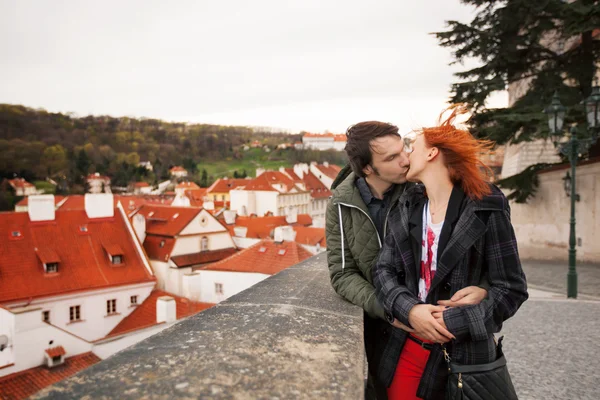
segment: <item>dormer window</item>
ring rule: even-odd
[[[45,267],[46,273],[54,273],[58,272],[58,262],[53,262],[51,263],[45,264]]]
[[[259,250],[260,253],[265,253],[267,250],[267,248],[265,247],[260,247]]]
[[[66,353],[65,349],[61,346],[56,346],[58,347],[50,348],[45,350],[46,362],[47,366],[51,368],[64,363]]]
[[[13,238],[21,237],[22,235],[20,231],[13,231],[12,230],[11,235]]]
[[[42,248],[33,248],[38,258],[42,262],[44,269],[45,273],[49,274],[58,272],[59,264],[61,261],[57,253],[50,247],[46,247]]]
[[[123,264],[124,260],[123,253],[123,251],[119,244],[113,243],[103,243],[103,246],[108,255],[111,262],[111,264],[116,265]]]
[[[82,233],[86,233],[88,232],[88,228],[87,225],[82,225],[79,227],[79,231]]]

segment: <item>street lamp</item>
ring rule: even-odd
[[[561,103],[557,93],[554,94],[550,106],[543,111],[548,115],[549,129],[553,139],[554,144],[563,155],[567,156],[570,162],[571,170],[564,179],[564,186],[571,201],[570,233],[569,238],[569,267],[567,275],[567,298],[577,298],[577,291],[578,279],[576,269],[576,239],[575,228],[576,224],[575,213],[575,209],[576,201],[579,201],[579,197],[576,193],[576,166],[579,154],[585,153],[591,145],[595,143],[597,139],[597,133],[596,129],[600,126],[600,88],[594,87],[590,96],[584,102],[586,112],[588,127],[592,134],[590,139],[579,139],[576,124],[571,126],[568,136],[568,140],[563,143],[558,143],[562,136],[562,127],[563,127],[566,109]]]

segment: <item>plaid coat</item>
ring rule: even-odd
[[[457,186],[453,189],[439,241],[437,260],[437,269],[426,300],[427,304],[436,304],[438,300],[448,299],[459,290],[467,286],[478,285],[481,277],[486,275],[489,283],[488,298],[477,305],[449,309],[444,312],[444,321],[448,329],[457,339],[447,345],[452,360],[464,364],[481,364],[496,360],[496,348],[492,334],[499,332],[503,322],[515,314],[522,303],[528,298],[526,280],[520,263],[515,236],[510,220],[510,208],[507,200],[500,190],[492,184],[492,193],[479,201],[473,201]],[[408,315],[413,306],[420,303],[417,296],[420,271],[422,232],[422,216],[426,198],[422,184],[405,192],[399,201],[399,206],[393,209],[389,222],[390,229],[375,267],[374,280],[377,295],[387,313],[409,326]],[[443,399],[447,376],[447,370],[440,346],[434,346],[429,358],[416,395],[425,399]],[[388,341],[378,368],[379,377],[389,386],[392,382],[398,360],[407,336],[405,331],[394,328]]]

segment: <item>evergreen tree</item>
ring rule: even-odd
[[[207,186],[208,188],[208,180],[207,171],[204,169],[203,168],[200,183],[200,187],[206,188]]]
[[[581,101],[590,95],[600,56],[600,41],[594,39],[600,26],[600,4],[594,0],[578,0],[571,2],[556,0],[533,1],[529,0],[503,0],[499,1],[461,0],[465,4],[476,7],[476,14],[471,22],[447,21],[448,31],[435,33],[440,45],[452,49],[455,64],[475,59],[479,62],[479,66],[456,73],[459,82],[451,84],[451,103],[467,103],[473,111],[469,124],[473,135],[493,140],[499,144],[514,143],[549,138],[547,116],[541,112],[549,104],[554,91],[558,92],[562,102],[568,110],[564,124],[576,123],[583,138],[591,135],[585,131],[585,116]],[[512,84],[522,84],[528,90],[507,108],[490,109],[485,107],[485,101],[494,92],[507,89]],[[516,197],[522,202],[533,194],[537,185],[526,181],[539,167],[524,170],[521,177],[513,177],[508,185],[521,191]],[[596,153],[598,145],[590,151]]]

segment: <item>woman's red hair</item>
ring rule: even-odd
[[[455,184],[459,184],[468,197],[479,200],[492,192],[487,180],[492,173],[491,169],[479,159],[480,154],[491,150],[495,143],[487,140],[477,140],[466,130],[459,129],[454,126],[454,122],[457,116],[469,112],[461,105],[451,107],[452,112],[450,116],[437,127],[423,128],[422,132],[428,146],[438,148],[443,156],[444,164],[448,169],[451,181]]]

